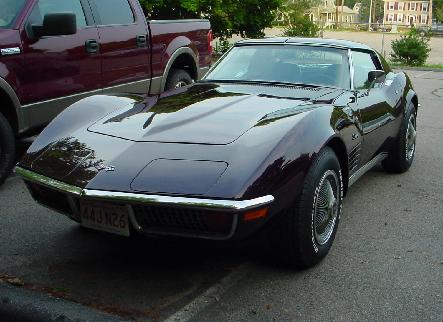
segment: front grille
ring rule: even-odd
[[[205,235],[216,235],[227,236],[232,228],[232,217],[225,214],[210,213],[205,210],[200,210],[184,208],[167,207],[134,205],[133,209],[136,220],[143,230],[148,232],[177,233]]]
[[[67,215],[72,216],[72,209],[70,205],[68,200],[68,196],[64,193],[44,186],[33,183],[28,182],[27,185],[34,199],[41,204],[52,209]]]

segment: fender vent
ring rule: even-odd
[[[357,145],[351,150],[351,151],[349,155],[349,169],[350,173],[353,173],[357,168],[359,164],[361,153],[361,143]]]

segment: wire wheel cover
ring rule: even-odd
[[[316,194],[313,217],[314,235],[316,240],[319,245],[323,245],[328,242],[334,230],[339,210],[339,193],[340,193],[338,177],[334,171],[328,170],[323,176],[316,190]]]
[[[406,160],[409,161],[413,158],[415,152],[416,140],[417,133],[416,130],[416,120],[414,114],[411,114],[411,115],[408,122],[408,126],[406,134]]]

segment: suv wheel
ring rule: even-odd
[[[0,113],[0,185],[5,181],[9,174],[14,164],[15,160],[15,137],[12,129],[7,120]]]
[[[180,69],[173,69],[168,77],[165,88],[165,90],[171,90],[177,88],[186,86],[192,83],[192,79],[188,72],[184,70]]]

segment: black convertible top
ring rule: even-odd
[[[300,38],[278,37],[274,37],[270,38],[241,40],[236,45],[261,44],[297,44],[316,45],[320,45],[336,47],[354,49],[369,50],[373,50],[372,48],[364,44],[359,43],[351,41],[335,39],[311,38]]]

